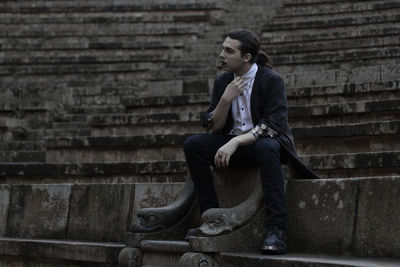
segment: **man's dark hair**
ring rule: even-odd
[[[237,29],[230,31],[227,35],[227,37],[237,40],[241,42],[239,49],[242,56],[250,52],[251,56],[250,62],[253,63],[255,62],[260,65],[266,66],[272,69],[272,65],[271,61],[269,57],[265,52],[260,50],[261,43],[257,35],[251,31],[246,29]]]

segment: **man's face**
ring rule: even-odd
[[[240,72],[240,71],[249,61],[249,55],[251,54],[247,54],[242,57],[241,53],[239,49],[241,42],[235,39],[230,39],[232,38],[227,37],[224,42],[222,46],[223,46],[223,48],[220,54],[221,64],[224,70],[226,70],[234,72]]]

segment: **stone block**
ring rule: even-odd
[[[354,230],[354,226],[357,197],[357,180],[334,179],[336,180],[322,180],[310,181],[290,180],[287,185],[288,221],[289,226],[288,231],[288,242],[289,250],[317,253],[342,254],[346,252],[350,247],[352,240],[352,234]]]
[[[166,206],[171,203],[178,198],[179,194],[183,187],[184,183],[167,183],[169,184],[161,183],[153,183],[149,184],[137,184],[135,185],[133,201],[132,214],[132,219],[136,218],[136,213],[142,208],[148,208],[161,207]]]
[[[0,236],[4,236],[6,232],[7,223],[8,213],[10,198],[10,186],[8,185],[0,185]]]
[[[400,211],[398,205],[400,201],[400,178],[379,178],[377,179],[367,179],[360,181],[360,185],[359,200],[357,216],[357,227],[355,230],[355,253],[360,256],[381,257],[398,257],[400,254]]]
[[[11,190],[10,202],[9,206],[13,208],[8,211],[7,230],[5,235],[13,237],[40,238],[65,238],[69,209],[69,201],[71,190],[71,184],[49,185],[12,185]]]
[[[71,196],[71,204],[68,224],[67,239],[119,242],[123,239],[123,235],[127,230],[127,225],[129,213],[130,203],[133,186],[129,184],[81,184],[73,186]]]

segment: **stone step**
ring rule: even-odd
[[[0,176],[4,177],[23,176],[92,176],[117,175],[124,174],[135,175],[180,174],[184,174],[186,171],[185,161],[151,161],[139,162],[124,162],[102,163],[90,163],[86,164],[74,163],[0,163]]]
[[[396,141],[400,136],[400,121],[385,121],[381,122],[352,124],[329,126],[320,126],[297,128],[292,128],[295,139],[297,152],[304,155],[321,154],[354,153],[361,152],[397,150],[400,150],[400,143]]]
[[[398,73],[400,72],[400,68],[397,58],[392,60],[386,58],[385,62],[379,65],[375,64],[367,64],[365,65],[361,63],[356,65],[350,63],[340,64],[341,68],[337,68],[337,65],[331,63],[323,65],[318,64],[304,65],[292,65],[288,67],[281,66],[276,68],[283,78],[287,88],[317,87],[324,86],[332,86],[341,84],[366,83],[376,83],[393,81],[398,80]]]
[[[330,51],[346,51],[352,49],[364,49],[368,48],[383,49],[398,45],[399,41],[399,36],[379,36],[377,37],[364,37],[351,39],[325,40],[309,42],[281,44],[277,45],[266,43],[262,43],[262,49],[267,52],[272,57],[278,55],[282,55],[302,53],[309,53],[313,52],[318,53]]]
[[[42,151],[1,151],[0,154],[0,162],[46,162],[46,152]]]
[[[39,259],[47,258],[61,260],[65,260],[81,262],[105,263],[118,264],[118,257],[120,250],[124,248],[124,244],[118,243],[94,242],[90,242],[70,240],[31,239],[23,238],[0,237],[0,256],[6,256],[33,257]]]
[[[290,106],[288,112],[289,119],[292,126],[307,125],[317,125],[354,123],[368,122],[366,121],[396,120],[399,115],[400,99],[393,99],[391,100],[369,101],[362,101],[346,103],[333,103],[318,105],[310,105]]]
[[[19,111],[40,112],[47,111],[55,107],[57,105],[52,101],[51,101],[40,99],[31,98],[31,99],[18,100],[12,99],[3,99],[0,103],[0,111],[4,112],[5,111],[10,112],[15,111]]]
[[[189,38],[185,38],[184,36],[133,36],[114,36],[79,36],[57,37],[48,37],[44,42],[42,37],[0,37],[0,43],[3,51],[24,51],[28,50],[33,51],[70,50],[103,49],[111,50],[118,49],[139,49],[146,50],[172,48],[178,49],[182,48],[190,42]]]
[[[21,65],[41,65],[52,64],[56,65],[65,64],[81,64],[104,63],[126,63],[141,62],[166,61],[169,57],[168,52],[156,51],[126,50],[113,50],[112,52],[109,50],[89,50],[85,51],[50,51],[14,52],[10,55],[10,52],[0,52],[0,64],[5,66],[12,65],[18,66]]]
[[[287,88],[287,99],[290,106],[294,105],[317,104],[335,103],[352,102],[364,100],[387,100],[400,98],[400,81],[388,81],[389,82],[353,83],[348,83],[329,86],[302,87],[296,88]]]
[[[164,11],[148,12],[145,16],[142,11],[134,12],[109,12],[93,13],[87,12],[84,17],[81,13],[42,13],[37,14],[27,13],[7,13],[1,15],[0,24],[10,25],[25,24],[65,24],[66,20],[70,24],[88,24],[97,23],[101,24],[118,23],[168,23],[172,22],[176,23],[185,22],[192,22],[196,23],[200,22],[209,21],[210,17],[207,11],[200,10],[198,11],[179,11],[169,10],[168,12]]]
[[[195,133],[189,124],[186,129],[179,132],[168,133],[160,131],[159,134],[152,133],[133,136],[127,131],[125,136],[99,136],[83,138],[49,138],[47,141],[47,162],[81,162],[85,163],[96,162],[115,162],[153,160],[183,160],[184,157],[182,149],[184,141],[190,136],[196,133],[205,132],[199,127]],[[383,121],[372,123],[362,123],[341,125],[298,127],[292,128],[293,133],[296,143],[297,152],[301,155],[329,154],[367,152],[376,151],[400,150],[400,144],[395,141],[399,137],[400,121]],[[130,130],[133,133],[140,130]]]
[[[349,100],[345,96],[335,97],[336,103],[327,102],[333,99],[318,99],[318,104],[310,104],[290,105],[288,112],[290,121],[293,126],[310,125],[353,122],[363,122],[369,119],[376,120],[391,120],[396,118],[399,111],[400,99],[391,99],[365,100],[350,102],[340,102]],[[108,125],[129,125],[141,123],[156,123],[167,122],[172,123],[177,121],[194,122],[200,117],[199,112],[204,112],[208,107],[210,97],[205,94],[193,96],[183,96],[153,97],[140,99],[134,98],[128,103],[128,107],[136,107],[134,110],[138,113],[155,113],[150,115],[114,115],[109,115],[92,118],[93,123],[97,120],[104,121],[103,126]],[[322,95],[324,91],[333,87],[325,87],[316,91]],[[312,89],[303,88],[298,91],[308,92]],[[397,97],[399,94],[397,90],[391,97]],[[353,98],[358,99],[357,92]],[[166,112],[166,115],[155,112],[162,112]],[[158,108],[151,108],[152,105]],[[363,90],[361,86],[359,91]],[[295,95],[301,95],[296,92]],[[175,102],[175,106],[171,105]]]
[[[383,258],[383,259],[376,258],[341,256],[328,256],[315,254],[297,253],[290,253],[280,256],[272,256],[264,255],[258,252],[248,253],[234,253],[222,252],[220,255],[221,267],[240,266],[257,267],[261,266],[292,267],[307,267],[311,266],[316,267],[328,267],[332,266],[355,267],[378,267],[383,266],[392,267],[399,266],[400,262],[396,259]]]
[[[115,23],[99,26],[99,24],[93,23],[89,24],[56,24],[8,25],[0,25],[0,37],[38,37],[43,36],[56,37],[79,36],[114,36],[129,35],[138,36],[169,35],[201,35],[204,31],[202,23],[192,25],[188,23],[177,24],[173,23],[145,23],[138,27],[132,27],[136,24],[124,23]]]
[[[140,242],[140,247],[144,253],[143,262],[144,266],[155,266],[170,267],[179,266],[179,261],[182,255],[186,252],[190,250],[189,242],[185,241],[180,241],[158,240],[144,240]]]
[[[42,140],[40,141],[10,141],[3,143],[0,145],[0,149],[4,151],[38,151],[43,149],[44,147],[44,141]]]
[[[300,6],[302,5],[287,6],[283,8],[277,13],[277,17],[283,18],[285,17],[302,16],[328,15],[332,16],[337,14],[350,13],[359,14],[363,12],[373,11],[378,12],[382,12],[387,10],[396,9],[400,8],[400,5],[398,1],[358,1],[356,2],[346,1],[344,2],[334,2],[314,3],[310,6]]]
[[[374,59],[384,60],[386,57],[391,59],[395,58],[400,57],[399,47],[393,46],[395,47],[386,47],[384,51],[373,48],[368,48],[352,49],[348,50],[342,49],[339,51],[327,52],[323,52],[299,53],[288,55],[279,55],[271,56],[275,66],[285,65],[300,64],[317,64],[332,63],[336,64],[344,62],[354,62],[358,60],[364,61],[368,61]]]
[[[6,117],[1,117],[0,120],[0,129],[6,129],[13,128],[24,127],[26,124],[24,120],[14,118]]]
[[[316,253],[335,255],[355,255],[361,257],[393,257],[398,262],[399,248],[399,224],[397,224],[399,213],[396,204],[399,197],[399,188],[400,176],[380,176],[375,177],[361,177],[353,179],[334,179],[328,180],[324,179],[311,181],[301,180],[289,180],[286,189],[286,194],[288,201],[288,239],[289,251],[315,254]]]
[[[76,75],[78,74],[85,75],[89,74],[120,73],[134,73],[137,78],[148,78],[149,75],[146,73],[151,69],[155,69],[156,61],[152,62],[112,63],[93,63],[83,64],[75,63],[77,64],[55,65],[51,64],[43,65],[22,65],[17,67],[13,66],[4,67],[0,71],[0,76],[8,76],[13,74],[24,75],[53,75],[57,74],[59,75],[72,74]],[[160,62],[156,64],[159,66],[164,62]]]
[[[400,169],[398,163],[400,155],[400,150],[396,151],[366,152],[353,153],[341,154],[343,153],[333,154],[328,154],[305,156],[300,156],[303,162],[312,169],[316,171],[321,178],[360,177],[385,176],[400,176]]]
[[[262,43],[279,44],[284,43],[313,42],[325,40],[330,40],[335,41],[343,39],[362,38],[371,37],[394,36],[398,35],[400,31],[398,27],[397,23],[382,23],[384,24],[361,25],[354,27],[338,27],[332,28],[328,31],[320,29],[314,29],[310,35],[309,30],[302,29],[292,32],[284,31],[262,32],[260,37]]]
[[[0,176],[5,177],[29,177],[33,180],[32,176],[51,176],[55,177],[60,176],[91,176],[118,175],[127,174],[141,176],[154,175],[154,177],[166,175],[166,176],[181,177],[186,171],[186,164],[184,160],[170,160],[172,161],[121,162],[91,163],[0,163]],[[305,164],[309,166],[319,174],[323,178],[353,177],[384,175],[399,175],[400,170],[398,164],[400,153],[399,151],[383,151],[379,152],[369,152],[329,154],[302,156],[301,157]]]
[[[67,1],[47,1],[38,3],[30,1],[12,2],[2,2],[0,6],[1,13],[72,13],[105,12],[116,12],[161,11],[165,11],[208,10],[220,9],[219,8],[218,2],[213,0],[202,1],[201,3],[194,3],[190,1],[185,1],[174,3],[160,3],[158,2],[136,3],[128,1],[120,1],[116,3],[112,3],[103,0],[99,1],[90,0],[85,2],[77,1]]]
[[[358,16],[354,14],[346,14],[345,16],[335,17],[333,19],[329,20],[310,17],[305,16],[296,20],[292,19],[286,22],[284,20],[280,21],[275,21],[269,24],[266,24],[263,28],[263,32],[284,30],[287,31],[291,30],[308,29],[323,28],[325,29],[333,27],[351,26],[354,27],[358,25],[371,24],[375,24],[391,22],[400,22],[400,16],[398,13],[399,9],[396,9],[391,12],[387,11],[381,15],[376,15],[376,13],[373,13],[369,16]]]

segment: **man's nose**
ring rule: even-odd
[[[224,58],[224,50],[222,50],[219,55],[221,57],[219,58]]]

